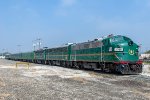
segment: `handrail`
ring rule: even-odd
[[[27,66],[29,70],[29,63],[27,62],[17,62],[16,64],[16,68],[18,68],[19,63],[20,65],[23,64],[27,65]]]

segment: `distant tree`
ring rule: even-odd
[[[8,52],[3,52],[5,53],[0,53],[0,56],[4,55],[2,56],[4,56],[12,54]]]
[[[149,50],[144,53],[149,54],[150,54],[150,50]]]

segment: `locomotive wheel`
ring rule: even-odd
[[[79,69],[79,67],[77,63],[75,62],[73,62],[73,67]]]

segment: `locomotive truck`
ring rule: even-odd
[[[135,43],[129,38],[125,36],[118,35],[114,36],[110,35],[106,37],[105,38],[95,39],[91,41],[81,43],[77,43],[69,44],[64,46],[52,48],[44,49],[31,52],[19,53],[10,55],[6,57],[7,59],[20,61],[24,61],[28,62],[45,64],[66,67],[71,67],[81,69],[88,69],[95,70],[99,69],[106,72],[115,72],[123,74],[137,74],[142,72],[142,63],[139,59],[139,46]]]

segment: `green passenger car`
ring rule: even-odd
[[[21,53],[21,59],[24,61],[28,61],[32,62],[34,59],[34,52],[24,52],[26,53]]]

